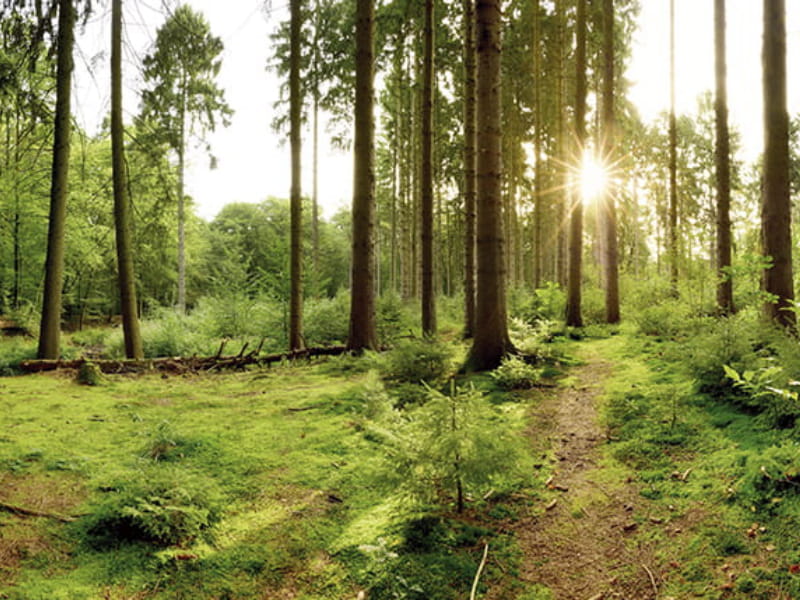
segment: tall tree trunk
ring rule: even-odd
[[[131,231],[130,210],[124,152],[124,133],[122,113],[122,0],[112,0],[111,82],[111,131],[114,199],[114,209],[118,271],[118,281],[126,358],[140,359],[144,356],[137,311],[137,300]]]
[[[56,105],[50,200],[47,255],[45,269],[45,280],[39,342],[37,355],[41,359],[58,359],[60,354],[60,330],[65,242],[65,229],[69,166],[71,127],[71,81],[74,64],[73,59],[75,8],[71,0],[59,0],[59,15],[57,49],[57,72]]]
[[[668,226],[669,244],[670,280],[672,293],[678,295],[678,205],[677,182],[677,132],[675,90],[675,0],[670,0],[670,103],[669,126],[669,222]]]
[[[617,220],[614,194],[609,184],[605,190],[603,207],[605,212],[604,225],[605,278],[606,302],[606,322],[612,324],[620,322],[620,302],[619,297]],[[614,49],[615,38],[614,33],[614,0],[603,0],[604,43],[603,118],[603,137],[605,144],[604,159],[611,164],[615,146],[614,67],[615,56]]]
[[[581,292],[583,240],[583,204],[578,192],[574,192],[571,208],[568,277],[566,315],[566,325],[574,327],[582,327]],[[577,0],[576,37],[576,54],[575,58],[576,72],[576,94],[574,115],[575,121],[574,125],[577,150],[575,156],[583,156],[586,133],[585,117],[587,88],[586,71],[586,0]]]
[[[567,195],[568,184],[566,170],[562,167],[565,163],[566,135],[566,110],[565,103],[566,67],[565,54],[566,36],[565,13],[564,0],[556,0],[557,34],[557,76],[555,97],[557,121],[556,155],[557,159],[557,175],[562,191],[558,194],[556,203],[557,221],[556,239],[555,280],[565,289],[568,284],[567,268],[568,246],[568,228],[567,224],[568,214],[567,208],[569,205]]]
[[[349,333],[347,346],[351,350],[378,349],[375,309],[374,277],[374,238],[375,216],[374,177],[374,118],[373,114],[374,94],[374,11],[373,0],[356,0],[356,83],[354,153],[352,283]]]
[[[716,136],[715,157],[716,161],[717,223],[717,265],[718,273],[717,296],[717,304],[721,314],[729,314],[734,311],[732,274],[728,271],[732,261],[731,242],[730,199],[730,149],[728,119],[726,47],[726,7],[725,0],[715,0],[715,72],[716,86],[715,109]]]
[[[181,87],[181,95],[179,113],[179,123],[178,164],[178,287],[177,312],[182,315],[186,313],[186,269],[185,246],[185,173],[186,115],[187,111],[186,100],[186,88],[188,84],[184,81]]]
[[[540,9],[540,0],[533,0],[533,60],[534,80],[533,84],[534,106],[534,182],[533,189],[534,211],[534,222],[533,283],[535,288],[541,287],[542,281],[543,248],[542,237],[542,227],[544,211],[542,189],[542,129],[544,120],[542,116],[541,85],[542,78],[541,67],[541,53],[542,45]]]
[[[476,230],[476,119],[475,96],[476,77],[475,50],[475,9],[474,0],[463,0],[463,18],[464,112],[464,147],[463,151],[464,169],[464,226],[465,230],[464,241],[464,282],[465,312],[464,339],[470,339],[474,336],[475,320],[475,294]]]
[[[424,335],[432,336],[436,334],[436,321],[433,248],[434,244],[433,151],[433,102],[434,68],[433,62],[434,48],[434,0],[425,0],[424,7],[423,58],[420,136],[421,148],[420,156],[421,252],[421,298],[422,330]]]
[[[300,85],[301,39],[302,11],[301,0],[291,0],[290,37],[290,135],[291,157],[291,196],[290,203],[291,213],[290,236],[290,299],[289,332],[289,349],[293,351],[303,348],[302,329],[303,290],[302,237],[301,155],[301,120],[302,102]]]
[[[502,185],[501,76],[501,21],[500,0],[476,0],[477,100],[477,166],[477,295],[475,333],[472,346],[465,367],[471,370],[487,370],[497,367],[505,354],[514,350],[507,331],[506,288],[503,254]]]
[[[319,172],[319,132],[320,78],[319,74],[320,64],[319,48],[320,32],[320,24],[318,15],[320,15],[319,0],[315,0],[315,18],[312,56],[313,64],[313,108],[313,145],[312,218],[312,256],[314,295],[320,296],[320,245],[319,222],[319,198],[318,194]]]
[[[764,107],[764,132],[765,138],[762,207],[762,241],[764,255],[771,258],[771,266],[763,271],[763,290],[775,298],[775,302],[765,302],[765,314],[776,323],[794,329],[796,322],[796,316],[793,310],[794,291],[793,286],[791,240],[791,212],[789,174],[789,122],[787,109],[785,0],[764,0],[763,63]]]

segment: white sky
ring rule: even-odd
[[[234,113],[231,127],[221,128],[209,138],[220,165],[215,171],[208,170],[208,162],[200,152],[192,158],[186,180],[187,192],[195,198],[200,216],[212,219],[224,204],[235,201],[259,202],[269,196],[288,197],[290,185],[289,144],[281,146],[278,136],[270,129],[279,88],[274,76],[264,70],[270,53],[268,35],[288,14],[288,0],[272,0],[270,15],[264,14],[262,0],[186,0],[205,15],[214,34],[222,38],[225,48],[219,82]],[[753,159],[761,152],[761,2],[757,0],[728,0],[728,57],[731,122],[742,131],[746,159]],[[635,37],[632,64],[627,76],[633,81],[632,98],[646,122],[655,118],[669,104],[669,0],[641,0],[640,28]],[[713,87],[713,0],[676,0],[677,34],[677,100],[679,112],[694,112],[698,94]],[[74,107],[79,122],[91,133],[96,131],[109,106],[106,52],[109,39],[108,13],[97,13],[79,40]],[[138,110],[139,66],[164,18],[163,3],[173,7],[176,0],[127,0],[125,10],[127,46],[124,68],[128,82],[124,95],[128,122]],[[351,202],[352,162],[349,155],[328,151],[323,130],[321,137],[320,201],[327,216]],[[788,64],[791,115],[800,111],[800,77],[796,76],[800,48],[800,2],[787,2]],[[311,135],[304,135],[304,194],[311,194]],[[95,66],[93,76],[86,75],[89,63]]]

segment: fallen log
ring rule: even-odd
[[[207,371],[243,369],[247,366],[269,366],[274,363],[325,356],[343,355],[348,349],[344,346],[319,347],[269,355],[259,356],[261,344],[258,349],[247,354],[241,352],[237,355],[225,356],[218,355],[205,357],[170,357],[138,360],[132,359],[117,360],[101,359],[46,360],[40,359],[22,361],[18,368],[25,373],[37,373],[62,369],[78,370],[86,363],[91,362],[106,374],[161,372],[181,374]]]

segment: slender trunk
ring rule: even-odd
[[[137,311],[136,283],[134,269],[129,202],[124,153],[124,134],[122,114],[122,0],[113,0],[112,7],[111,87],[111,125],[114,207],[119,292],[126,358],[140,359],[144,356]]]
[[[470,339],[474,336],[475,322],[475,301],[476,223],[476,157],[475,68],[475,12],[473,0],[463,0],[463,10],[464,102],[464,148],[463,152],[464,168],[464,282],[465,312],[464,339]]]
[[[434,222],[433,173],[433,103],[434,69],[433,61],[434,47],[434,0],[425,0],[424,9],[424,23],[422,87],[420,135],[421,149],[420,155],[421,255],[422,264],[421,273],[421,300],[422,330],[424,335],[432,336],[436,335],[436,320],[434,274]]]
[[[556,0],[557,26],[557,60],[556,105],[557,127],[556,152],[558,168],[557,175],[563,190],[558,193],[556,205],[557,217],[557,226],[554,240],[556,247],[555,279],[563,288],[567,288],[568,227],[567,222],[569,215],[567,208],[569,206],[567,196],[568,183],[566,171],[563,167],[565,162],[566,132],[565,87],[566,83],[565,44],[565,15],[564,0]]]
[[[301,181],[301,132],[302,102],[300,85],[301,39],[302,12],[301,0],[291,0],[290,45],[290,137],[291,157],[291,176],[290,205],[291,213],[290,236],[290,304],[289,327],[289,348],[291,352],[303,348],[302,329],[303,270],[302,257],[302,204]]]
[[[477,83],[476,89],[477,107],[477,280],[476,323],[473,343],[465,367],[472,370],[487,370],[497,367],[504,356],[513,349],[507,330],[506,291],[506,275],[503,262],[502,175],[501,82],[500,74],[501,58],[501,19],[500,0],[476,0],[476,17]]]
[[[566,315],[566,325],[579,328],[583,325],[581,303],[583,216],[583,208],[582,201],[575,192],[571,205],[568,281]],[[582,156],[586,136],[585,129],[586,96],[587,92],[586,73],[586,0],[577,0],[576,43],[576,81],[575,122],[574,126],[577,149],[576,156]]]
[[[319,71],[320,65],[319,49],[320,29],[319,20],[314,25],[313,56],[313,87],[312,91],[313,97],[313,147],[312,202],[312,258],[314,285],[314,295],[320,295],[320,245],[319,222],[319,198],[318,194],[319,172],[319,115],[320,93],[319,87],[320,83]],[[320,15],[319,0],[315,0],[315,14]]]
[[[57,49],[57,79],[55,123],[52,168],[47,252],[42,312],[38,350],[37,354],[39,359],[57,359],[60,354],[60,333],[65,245],[65,228],[68,185],[71,128],[71,81],[74,64],[73,59],[75,9],[71,0],[59,0],[59,15]]]
[[[675,90],[675,0],[670,0],[670,103],[669,126],[669,222],[668,227],[669,243],[670,281],[673,294],[677,295],[678,291],[678,205],[677,182],[677,132]]]
[[[605,190],[604,207],[605,212],[604,225],[605,251],[606,319],[607,323],[614,324],[620,322],[620,308],[618,274],[618,249],[616,209],[613,191],[610,186]],[[614,0],[603,0],[604,30],[604,58],[603,123],[605,147],[604,158],[608,163],[613,155],[615,144],[614,74]]]
[[[715,0],[715,60],[716,88],[715,109],[716,137],[715,156],[716,160],[717,224],[717,244],[716,248],[718,277],[717,292],[717,304],[721,314],[729,314],[734,311],[732,278],[729,269],[732,259],[731,244],[730,197],[730,149],[728,119],[726,49],[726,11],[725,0]]]
[[[187,110],[186,103],[186,90],[187,84],[185,78],[182,87],[182,93],[180,101],[179,126],[180,130],[178,148],[178,275],[178,287],[177,312],[182,315],[186,313],[186,272],[185,249],[185,197],[184,192],[185,160],[186,114]]]
[[[542,74],[541,69],[541,37],[540,0],[533,0],[533,59],[534,81],[533,85],[534,99],[534,182],[533,189],[534,211],[534,224],[533,283],[535,288],[541,287],[542,281],[543,248],[542,239],[543,206],[542,189],[542,129],[544,120],[542,116],[541,87]]]
[[[771,258],[771,266],[763,271],[763,290],[775,299],[764,304],[765,314],[775,322],[788,328],[794,329],[796,321],[792,272],[791,229],[791,210],[789,176],[789,121],[787,108],[785,0],[764,0],[763,65],[764,105],[764,133],[765,137],[763,186],[762,193],[762,241],[764,255]]]
[[[373,0],[357,0],[356,9],[356,84],[355,107],[353,222],[352,287],[348,348],[352,350],[377,349],[378,345],[375,312],[374,277],[374,238],[375,216],[374,181],[374,119],[373,115],[374,93],[374,51],[373,47],[374,27],[374,11]]]

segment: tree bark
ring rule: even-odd
[[[126,358],[139,359],[144,357],[137,310],[136,282],[134,268],[131,227],[124,148],[124,131],[122,113],[122,0],[113,0],[112,7],[111,82],[111,129],[115,225],[118,272],[118,281]]]
[[[542,190],[542,131],[544,119],[542,117],[541,84],[542,77],[541,68],[541,60],[542,42],[540,12],[540,0],[533,0],[533,60],[534,80],[533,84],[534,108],[534,182],[533,189],[534,211],[534,225],[533,238],[534,242],[533,263],[533,286],[538,289],[542,283],[543,246],[542,233],[543,214],[544,210]]]
[[[436,334],[436,320],[433,248],[434,244],[433,151],[433,132],[434,42],[434,0],[425,0],[424,7],[423,54],[422,90],[420,124],[420,140],[421,144],[420,161],[420,179],[421,271],[421,302],[422,330],[424,335],[432,336]]]
[[[475,307],[476,217],[476,119],[475,94],[476,81],[475,46],[475,13],[474,0],[463,0],[463,17],[464,109],[464,148],[463,152],[464,168],[464,224],[465,228],[464,245],[464,285],[465,307],[464,339],[470,339],[474,336],[475,320]]]
[[[177,312],[182,315],[186,313],[186,271],[185,248],[185,193],[184,188],[185,164],[186,114],[187,110],[186,103],[186,81],[181,86],[181,92],[179,120],[178,164],[178,287]]]
[[[302,203],[301,180],[301,118],[302,104],[300,80],[302,7],[301,0],[291,0],[290,7],[290,135],[291,173],[290,210],[291,214],[290,233],[290,294],[289,327],[289,350],[294,351],[303,348],[302,329],[303,270],[302,257]]]
[[[577,192],[573,192],[571,207],[566,318],[566,325],[573,327],[582,327],[581,292],[583,239],[583,209],[582,200]],[[576,95],[574,115],[575,121],[576,157],[582,157],[584,148],[586,134],[585,129],[586,96],[587,92],[586,69],[586,0],[577,0],[576,35]]]
[[[497,367],[505,355],[514,350],[507,331],[506,286],[503,253],[502,184],[501,77],[501,19],[500,0],[476,0],[477,98],[477,293],[475,335],[466,364],[467,370],[489,370]]]
[[[373,0],[357,0],[356,9],[356,84],[354,150],[354,168],[352,282],[349,333],[347,346],[349,350],[359,351],[378,348],[375,310],[374,273],[374,238],[375,216],[374,177],[374,51],[373,47],[374,29],[374,11]]]
[[[669,126],[669,221],[668,229],[669,243],[670,282],[673,294],[678,295],[678,206],[677,183],[677,132],[675,90],[675,0],[670,0],[670,103]]]
[[[614,193],[608,184],[605,189],[603,208],[605,213],[604,224],[605,279],[606,323],[615,324],[620,321],[620,304],[619,293],[617,220]],[[604,160],[610,165],[615,146],[614,65],[615,58],[614,45],[615,40],[614,29],[614,0],[603,0],[604,44],[603,119]]]
[[[771,258],[771,266],[765,269],[763,275],[763,290],[775,298],[774,302],[765,303],[764,309],[767,316],[780,325],[794,329],[797,321],[793,309],[794,292],[793,287],[791,239],[791,212],[789,174],[789,122],[787,106],[786,71],[786,41],[785,0],[764,0],[763,65],[765,147],[764,152],[764,175],[762,199],[762,240],[764,256]]]
[[[60,331],[64,258],[65,250],[65,228],[68,185],[71,127],[71,81],[74,64],[73,60],[75,9],[72,0],[59,0],[59,16],[57,45],[56,106],[52,168],[47,252],[43,304],[37,356],[42,359],[57,359],[60,353]]]
[[[728,117],[726,48],[726,0],[715,0],[715,72],[716,86],[715,109],[716,143],[715,150],[717,206],[717,259],[718,277],[717,292],[717,305],[721,314],[731,314],[734,310],[732,274],[728,271],[732,261],[730,207],[730,149]]]

